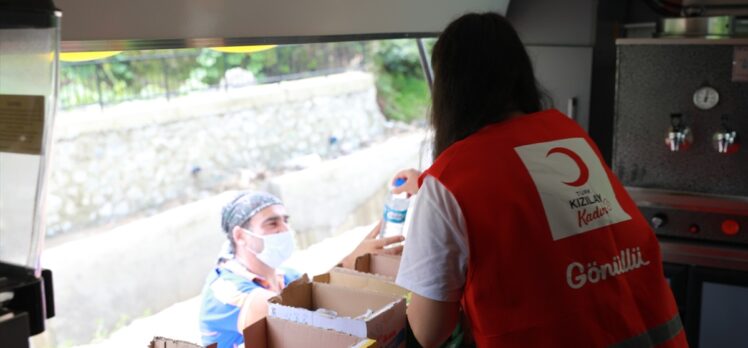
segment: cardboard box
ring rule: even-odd
[[[319,347],[342,348],[352,347],[359,348],[375,348],[376,344],[374,340],[366,338],[358,337],[330,330],[322,329],[277,318],[268,317],[256,322],[248,327],[243,332],[245,341],[244,348],[285,348],[308,347]]]
[[[322,283],[310,282],[308,276],[304,275],[301,278],[291,283],[277,296],[270,299],[268,305],[268,316],[278,318],[325,329],[329,329],[360,337],[366,337],[376,340],[379,347],[405,347],[406,326],[405,299],[401,296],[390,295],[367,290],[351,288]],[[321,313],[318,309],[326,310]]]
[[[382,255],[366,254],[358,257],[355,261],[354,269],[360,272],[382,275],[391,278],[392,282],[396,278],[399,268],[401,257],[393,255]]]
[[[383,293],[391,295],[405,297],[407,302],[410,296],[410,291],[395,284],[390,278],[385,276],[365,273],[343,268],[336,267],[324,274],[315,276],[312,281],[319,283],[324,283],[339,286],[362,289]]]
[[[154,337],[150,343],[148,347],[151,348],[203,348],[201,345],[196,344],[188,342],[182,341],[161,337]],[[217,342],[206,347],[205,348],[217,348]]]

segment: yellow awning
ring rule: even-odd
[[[122,51],[92,51],[90,52],[64,52],[60,53],[60,60],[67,62],[77,62],[104,59],[118,54]]]
[[[253,53],[271,49],[278,45],[252,45],[250,46],[238,46],[216,47],[210,47],[215,51],[227,53]]]

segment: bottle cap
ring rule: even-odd
[[[404,178],[396,178],[393,184],[395,188],[403,185],[406,181],[406,179]]]

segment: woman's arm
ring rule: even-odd
[[[413,293],[411,303],[407,310],[408,322],[415,337],[421,346],[425,348],[433,347],[437,347],[446,341],[452,333],[459,318],[460,302],[445,302],[432,300]]]
[[[396,284],[413,292],[412,301],[408,309],[408,320],[416,339],[425,347],[437,346],[450,336],[459,317],[460,300],[463,296],[466,279],[469,250],[465,220],[457,201],[451,193],[433,177],[425,177],[413,209],[412,223],[396,280]]]

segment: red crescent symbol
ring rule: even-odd
[[[547,157],[555,153],[560,153],[565,155],[572,159],[576,164],[580,171],[579,177],[575,181],[571,182],[564,182],[564,184],[571,186],[578,187],[584,185],[588,181],[589,177],[589,172],[588,168],[579,155],[569,149],[561,147],[556,147],[549,150],[545,157]]]

